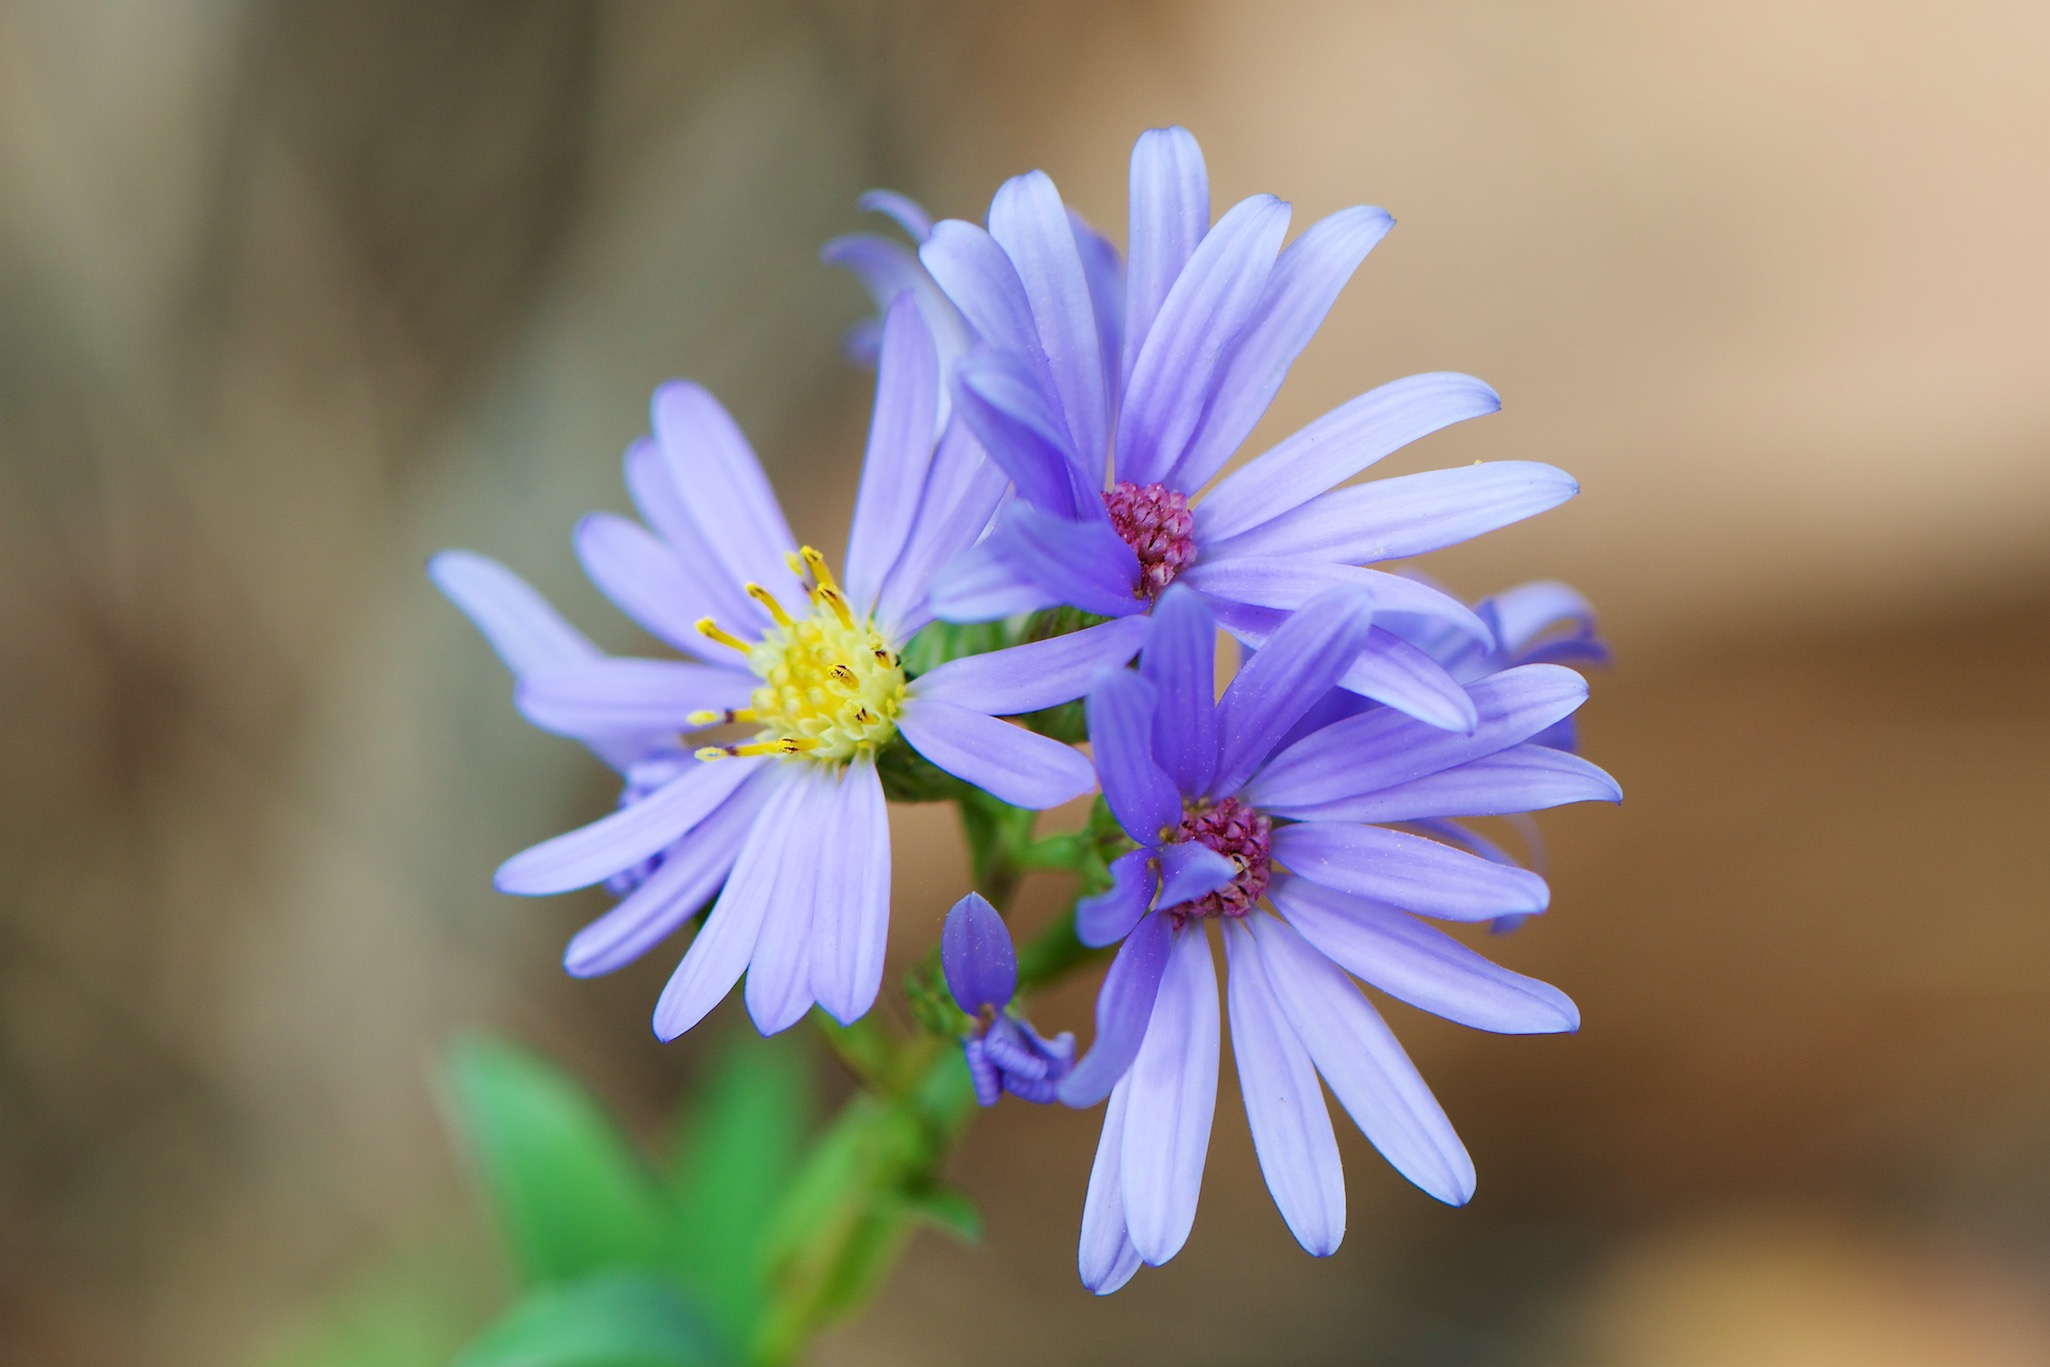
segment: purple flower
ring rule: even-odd
[[[1111,618],[1146,613],[1173,582],[1199,591],[1227,631],[1253,647],[1266,642],[1289,612],[1337,586],[1371,595],[1378,619],[1340,684],[1441,728],[1466,730],[1476,722],[1464,692],[1438,663],[1404,639],[1404,620],[1442,620],[1492,649],[1487,627],[1467,608],[1427,585],[1364,567],[1436,550],[1553,507],[1578,492],[1566,472],[1530,461],[1485,463],[1333,488],[1420,436],[1500,407],[1494,391],[1469,375],[1424,373],[1381,386],[1330,412],[1203,492],[1255,426],[1359,262],[1393,224],[1384,210],[1354,206],[1317,222],[1283,250],[1290,206],[1266,194],[1244,200],[1211,224],[1207,172],[1193,136],[1170,127],[1142,134],[1131,155],[1130,262],[1065,207],[1050,178],[1037,171],[1009,180],[993,199],[986,228],[950,219],[923,233],[918,256],[980,342],[956,371],[955,402],[1019,494],[987,537],[946,570],[936,591],[941,616],[972,621],[1063,602]]]
[[[655,1032],[667,1040],[695,1025],[747,972],[746,1005],[766,1034],[793,1025],[815,1002],[845,1023],[865,1014],[878,993],[886,937],[890,867],[887,818],[876,753],[900,737],[932,763],[1014,805],[1044,809],[1090,789],[1090,765],[1075,749],[996,719],[1072,700],[1103,667],[1131,658],[1144,625],[1119,622],[906,675],[900,651],[933,616],[927,590],[933,569],[975,538],[1004,492],[1004,482],[959,423],[941,424],[939,358],[913,298],[893,302],[882,331],[876,404],[841,582],[817,550],[797,546],[759,464],[733,421],[706,390],[679,380],[656,391],[652,435],[626,453],[626,483],[648,526],[600,512],[579,524],[575,543],[588,574],[615,604],[686,659],[603,657],[510,572],[469,552],[444,552],[429,568],[436,582],[482,629],[517,675],[516,705],[533,724],[584,741],[628,777],[617,812],[510,858],[495,876],[502,892],[552,895],[607,880],[624,899],[572,940],[564,962],[578,976],[611,971],[650,949],[718,897],[655,1008]],[[682,734],[721,724],[752,728],[746,740],[687,751]]]
[[[979,1104],[993,1106],[1005,1090],[1036,1104],[1055,1101],[1057,1087],[1071,1069],[1075,1058],[1075,1036],[1065,1031],[1049,1042],[1008,1008],[1016,991],[1017,963],[1009,933],[1000,915],[980,894],[970,893],[952,907],[944,925],[941,947],[944,976],[956,1003],[973,1021],[962,1045]]]
[[[1387,707],[1372,707],[1290,741],[1298,720],[1343,674],[1374,619],[1369,598],[1345,588],[1315,598],[1278,629],[1214,703],[1210,663],[1216,625],[1199,595],[1177,586],[1162,594],[1138,671],[1108,671],[1088,698],[1090,731],[1105,802],[1139,848],[1114,861],[1112,889],[1077,906],[1077,932],[1087,944],[1123,942],[1098,996],[1096,1042],[1059,1090],[1070,1105],[1110,1098],[1085,1207],[1079,1259],[1083,1282],[1101,1294],[1117,1289],[1142,1262],[1158,1265],[1179,1251],[1193,1220],[1216,1094],[1221,1019],[1207,924],[1218,923],[1229,965],[1228,1006],[1242,1092],[1262,1171],[1285,1220],[1307,1251],[1321,1256],[1336,1249],[1344,1229],[1343,1175],[1318,1076],[1398,1171],[1434,1196],[1457,1205],[1472,1196],[1475,1170],[1445,1115],[1353,977],[1425,1010],[1480,1029],[1512,1033],[1573,1031],[1579,1013],[1557,989],[1500,968],[1419,918],[1472,922],[1545,909],[1549,892],[1539,876],[1378,824],[1514,812],[1621,796],[1612,779],[1582,759],[1531,741],[1585,700],[1582,678],[1557,664],[1518,665],[1469,686],[1477,720],[1471,735],[1432,728]]]

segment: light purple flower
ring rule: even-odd
[[[1069,1031],[1047,1041],[1030,1024],[1009,1008],[1016,991],[1018,971],[1014,948],[1004,920],[981,895],[972,892],[956,903],[945,920],[941,945],[943,973],[956,1005],[973,1020],[961,1043],[979,1104],[991,1107],[1005,1090],[1031,1102],[1051,1103],[1075,1059],[1075,1037]]]
[[[1064,206],[1051,180],[1039,171],[1016,177],[997,191],[985,227],[949,219],[920,234],[919,257],[979,341],[956,372],[955,402],[1018,492],[989,535],[946,570],[936,591],[941,616],[973,621],[1063,602],[1111,618],[1145,613],[1171,582],[1200,591],[1225,629],[1249,646],[1266,642],[1289,612],[1333,588],[1347,585],[1372,597],[1378,622],[1340,684],[1441,728],[1467,730],[1475,719],[1458,683],[1398,630],[1404,619],[1439,619],[1492,649],[1487,627],[1462,605],[1425,584],[1365,567],[1445,547],[1553,507],[1578,492],[1566,472],[1530,461],[1483,463],[1334,488],[1413,440],[1500,406],[1493,389],[1466,374],[1419,374],[1372,389],[1307,426],[1204,491],[1255,426],[1360,261],[1393,224],[1387,212],[1361,205],[1325,217],[1283,249],[1291,208],[1268,194],[1241,201],[1212,225],[1206,168],[1194,138],[1182,128],[1144,133],[1131,155],[1129,267],[1120,266],[1115,249]]]
[[[1161,596],[1138,671],[1110,670],[1089,696],[1090,731],[1105,802],[1139,848],[1115,860],[1113,889],[1077,906],[1077,934],[1088,944],[1122,943],[1099,993],[1096,1041],[1059,1090],[1070,1105],[1110,1098],[1085,1207],[1079,1257],[1084,1284],[1103,1294],[1179,1251],[1193,1221],[1216,1093],[1221,1021],[1207,924],[1217,922],[1228,958],[1228,1007],[1242,1093],[1263,1174],[1289,1228],[1311,1254],[1330,1254],[1342,1239],[1346,1206],[1337,1150],[1318,1077],[1397,1170],[1439,1200],[1461,1204],[1474,1192],[1474,1166],[1436,1101],[1353,977],[1420,1008],[1476,1028],[1511,1033],[1573,1031],[1578,1010],[1555,988],[1500,968],[1419,918],[1472,922],[1545,909],[1549,892],[1539,876],[1379,824],[1505,813],[1621,796],[1612,779],[1582,759],[1531,741],[1585,700],[1582,678],[1557,664],[1522,665],[1478,680],[1469,688],[1477,720],[1471,735],[1436,729],[1386,707],[1372,707],[1289,742],[1297,721],[1341,676],[1374,618],[1368,597],[1340,588],[1295,612],[1213,702],[1210,661],[1216,626],[1201,597],[1177,585]]]
[[[469,552],[444,552],[429,568],[436,582],[484,631],[517,675],[516,705],[533,724],[584,741],[628,776],[617,812],[514,856],[497,871],[496,886],[516,895],[549,895],[608,880],[624,900],[573,939],[564,961],[575,975],[609,972],[648,950],[718,897],[655,1008],[655,1032],[666,1040],[692,1027],[747,973],[746,1005],[766,1034],[793,1025],[815,1002],[844,1023],[865,1014],[879,991],[887,926],[891,854],[877,752],[900,737],[933,764],[1019,807],[1048,808],[1091,788],[1090,765],[1075,749],[997,719],[1074,699],[1100,669],[1131,657],[1144,624],[1120,622],[943,665],[908,679],[900,651],[933,616],[927,592],[933,569],[977,537],[1005,488],[961,424],[939,422],[941,374],[930,332],[910,294],[891,304],[882,333],[876,404],[841,582],[814,548],[797,546],[758,462],[731,418],[706,390],[679,380],[653,397],[653,433],[626,453],[626,483],[647,525],[600,512],[579,524],[575,543],[588,574],[614,603],[685,659],[626,659],[601,656],[509,571]],[[753,728],[750,739],[686,752],[682,734],[721,724]]]

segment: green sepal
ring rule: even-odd
[[[475,1340],[456,1361],[453,1367],[737,1367],[741,1356],[698,1301],[675,1280],[644,1271],[618,1271],[547,1287],[533,1292]]]

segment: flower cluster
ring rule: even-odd
[[[1099,1293],[1176,1254],[1194,1221],[1227,1016],[1260,1167],[1290,1229],[1313,1255],[1338,1247],[1346,1210],[1325,1087],[1401,1173],[1447,1203],[1471,1197],[1475,1169],[1444,1114],[1358,983],[1476,1029],[1513,1033],[1575,1030],[1578,1011],[1558,990],[1498,967],[1430,922],[1514,924],[1548,906],[1547,885],[1466,822],[1621,795],[1607,775],[1578,756],[1570,720],[1587,687],[1566,664],[1605,659],[1587,604],[1563,585],[1535,582],[1469,606],[1413,571],[1379,569],[1550,509],[1578,490],[1553,466],[1508,460],[1348,484],[1404,444],[1500,406],[1489,386],[1463,374],[1421,374],[1374,388],[1223,474],[1390,217],[1366,206],[1333,213],[1285,245],[1290,206],[1255,195],[1211,221],[1207,172],[1194,138],[1172,127],[1145,133],[1132,153],[1129,260],[1072,212],[1039,171],[1006,182],[983,223],[938,221],[895,194],[865,197],[911,239],[850,235],[824,251],[863,279],[880,308],[849,345],[877,368],[873,417],[850,534],[838,561],[796,541],[745,438],[711,394],[680,380],[655,393],[650,434],[626,452],[626,481],[642,521],[595,513],[576,529],[577,554],[602,593],[676,655],[643,659],[604,656],[509,570],[472,552],[443,552],[429,574],[481,629],[516,676],[515,704],[534,725],[580,740],[624,777],[616,811],[508,859],[496,886],[530,896],[603,883],[619,900],[569,944],[569,972],[603,974],[647,952],[709,907],[654,1011],[662,1039],[688,1031],[745,978],[744,1004],[764,1034],[789,1028],[816,1005],[845,1025],[869,1012],[883,982],[891,876],[886,793],[1032,811],[1100,789],[1103,837],[1070,841],[1074,871],[1108,886],[1076,904],[1071,931],[1083,946],[1116,950],[1098,998],[1094,1045],[1078,1063],[1072,1034],[1045,1039],[1018,1012],[1019,961],[999,910],[972,893],[949,913],[937,952],[974,1097],[1108,1106],[1083,1213],[1080,1274]],[[1214,667],[1221,639],[1237,642],[1242,662],[1220,693]],[[1090,752],[1048,717],[1079,700]],[[1222,1014],[1212,948],[1213,924],[1228,967]]]

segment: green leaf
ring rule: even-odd
[[[615,1272],[542,1289],[530,1295],[481,1336],[456,1360],[455,1367],[725,1367],[738,1361],[737,1354],[691,1295],[671,1279],[644,1272]]]
[[[727,1048],[706,1084],[685,1110],[672,1165],[677,1201],[671,1240],[671,1265],[689,1281],[727,1332],[738,1340],[759,1314],[765,1285],[764,1233],[796,1161],[810,1117],[809,1077],[802,1054],[787,1043],[766,1041],[742,1033]]]
[[[673,1212],[669,1195],[602,1108],[574,1079],[540,1058],[503,1043],[480,1039],[461,1042],[450,1052],[448,1088],[478,1176],[517,1267],[528,1282],[538,1285],[567,1280],[604,1269],[662,1266]]]
[[[907,1211],[919,1220],[934,1226],[968,1243],[979,1243],[983,1235],[983,1223],[979,1208],[965,1192],[946,1183],[935,1183],[928,1188],[907,1193],[903,1198]]]

